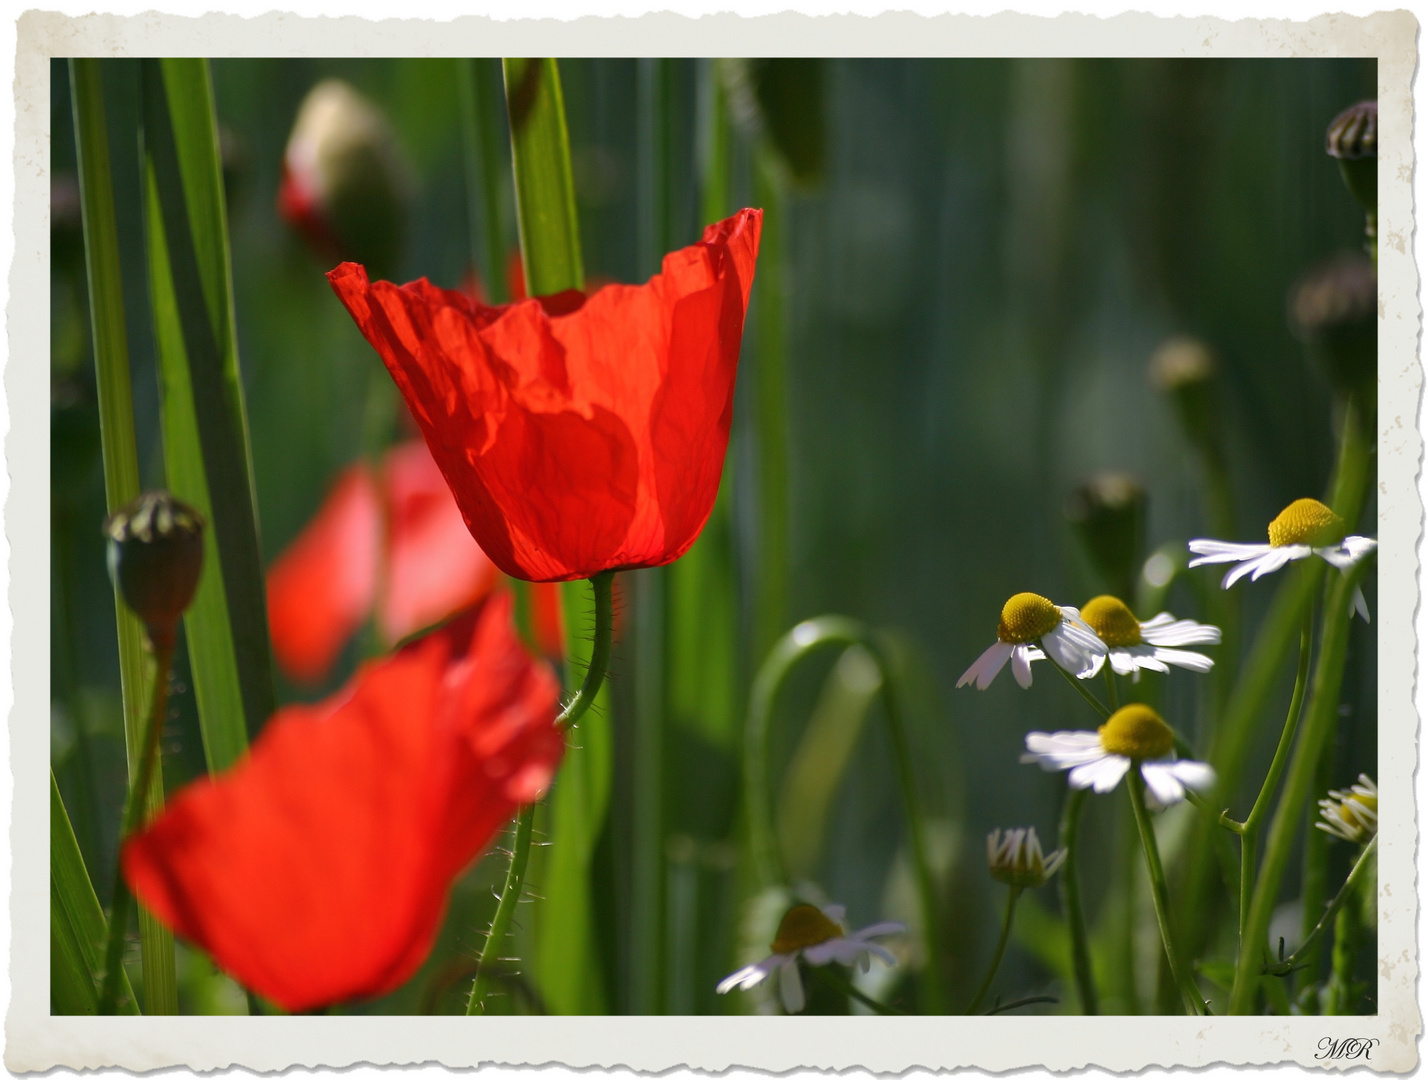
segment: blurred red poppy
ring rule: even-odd
[[[747,209],[706,229],[701,242],[665,256],[662,271],[642,286],[609,285],[587,298],[575,291],[491,308],[421,280],[405,286],[370,281],[363,266],[347,262],[328,274],[334,290],[386,364],[415,417],[472,533],[503,572],[532,581],[573,580],[607,570],[662,565],[680,557],[696,539],[713,505],[725,457],[741,336],[758,250],[762,211]]]
[[[284,671],[297,681],[313,683],[324,679],[343,646],[366,621],[375,604],[379,630],[386,642],[395,642],[474,603],[489,592],[498,577],[494,566],[473,540],[441,474],[421,440],[413,440],[389,449],[376,478],[366,464],[353,465],[344,472],[314,519],[272,565],[267,578],[268,612],[275,655]]]
[[[520,806],[540,798],[560,761],[564,740],[555,725],[558,685],[546,664],[531,659],[511,629],[510,595],[498,594],[470,613],[383,660],[365,665],[343,690],[319,705],[282,708],[269,722],[247,758],[221,778],[200,780],[178,794],[158,818],[122,847],[122,868],[135,894],[162,922],[208,951],[218,965],[247,987],[292,1012],[389,992],[407,980],[426,958],[442,920],[450,886]]]

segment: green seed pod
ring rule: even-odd
[[[1136,478],[1120,473],[1109,472],[1095,475],[1076,488],[1067,500],[1065,513],[1093,566],[1104,582],[1107,591],[1116,596],[1133,596],[1137,577],[1142,564],[1147,512],[1147,494]]]
[[[204,521],[200,514],[165,491],[146,492],[107,518],[103,528],[108,541],[108,561],[110,574],[125,601],[145,625],[151,644],[156,648],[172,648],[178,620],[194,598],[202,567]]]
[[[1378,300],[1377,280],[1372,261],[1359,253],[1346,253],[1310,270],[1290,292],[1289,320],[1295,332],[1322,361],[1337,391],[1357,399],[1361,405],[1371,411],[1376,397]]]
[[[1218,363],[1213,352],[1207,344],[1193,337],[1179,336],[1168,339],[1157,348],[1150,361],[1149,372],[1152,385],[1169,397],[1173,403],[1186,436],[1202,453],[1217,454],[1219,445],[1219,409],[1217,375]]]
[[[1377,101],[1373,100],[1358,103],[1340,113],[1330,124],[1326,134],[1326,152],[1338,161],[1344,181],[1350,192],[1368,214],[1376,214],[1377,202]]]

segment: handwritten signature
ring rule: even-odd
[[[1370,1057],[1370,1051],[1381,1041],[1376,1038],[1345,1038],[1336,1040],[1330,1037],[1325,1037],[1319,1041],[1318,1046],[1320,1052],[1315,1055],[1316,1060],[1352,1060],[1362,1057],[1366,1062]]]

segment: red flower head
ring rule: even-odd
[[[512,632],[509,596],[500,593],[466,616],[379,662],[364,666],[343,691],[317,706],[288,706],[273,717],[245,760],[220,778],[200,780],[180,793],[162,814],[122,847],[122,869],[135,894],[159,919],[209,952],[216,963],[244,985],[293,1012],[389,992],[407,980],[427,957],[442,919],[450,885],[521,805],[539,798],[561,758],[564,740],[555,725],[557,684],[548,667],[531,659]]]
[[[444,479],[421,440],[413,440],[390,449],[377,476],[363,463],[346,469],[312,521],[272,565],[266,582],[271,634],[276,657],[288,676],[305,683],[324,679],[344,645],[375,610],[383,638],[391,643],[445,618],[484,597],[496,583],[497,571],[469,534]]]
[[[419,425],[471,532],[498,567],[513,576],[533,581],[574,580],[607,570],[662,565],[681,556],[699,535],[717,493],[729,431],[740,342],[758,248],[762,211],[747,209],[706,229],[701,242],[665,256],[661,273],[642,286],[609,285],[588,298],[575,291],[491,308],[421,280],[405,286],[370,281],[364,267],[346,262],[328,275],[334,289],[391,372]]]

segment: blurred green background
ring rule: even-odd
[[[1285,308],[1291,287],[1313,264],[1362,244],[1363,218],[1324,151],[1324,127],[1343,108],[1376,92],[1375,62],[1361,60],[813,61],[783,98],[765,94],[762,136],[731,94],[730,203],[757,206],[760,147],[771,139],[803,176],[785,184],[766,228],[781,230],[786,379],[788,586],[783,626],[827,611],[853,615],[894,634],[913,686],[912,742],[936,833],[953,978],[972,986],[991,952],[1002,890],[986,877],[981,846],[990,828],[1032,825],[1052,840],[1065,780],[1016,763],[1027,731],[1089,726],[1084,705],[1043,664],[1029,693],[1004,674],[987,692],[952,687],[993,638],[1002,601],[1026,589],[1078,606],[1103,588],[1065,521],[1067,496],[1093,472],[1129,471],[1148,491],[1147,548],[1208,534],[1198,470],[1172,409],[1147,378],[1149,356],[1170,335],[1195,334],[1217,352],[1238,540],[1261,541],[1265,524],[1292,499],[1322,493],[1334,455],[1329,382],[1291,332]],[[329,290],[319,260],[274,209],[286,140],[304,94],[326,76],[346,79],[388,116],[415,180],[398,276],[457,288],[473,267],[456,63],[448,60],[214,60],[212,70],[225,151],[237,316],[264,555],[270,562],[309,520],[339,469],[365,450],[369,382],[380,363]],[[610,1011],[709,1012],[749,1007],[712,989],[735,966],[748,873],[740,854],[738,725],[757,664],[753,577],[759,564],[757,387],[769,295],[756,289],[745,338],[727,476],[738,627],[733,720],[715,729],[672,710],[666,717],[661,941],[651,960],[631,919],[630,839],[638,825],[630,748],[639,662],[628,642],[618,649],[611,681],[616,783],[592,868],[600,996]],[[63,60],[52,66],[52,761],[93,879],[109,882],[124,777],[114,620],[99,528],[104,509],[77,197],[69,83]],[[783,823],[807,876],[849,908],[850,924],[916,916],[892,761],[858,659],[826,657],[793,679],[776,721],[775,776],[782,776],[811,722],[826,753],[791,770]],[[561,61],[587,276],[637,282],[650,272],[647,207],[641,202],[640,67],[635,60]],[[352,1011],[457,1011],[504,862],[489,855],[459,884],[437,953],[406,989]],[[675,248],[700,234],[700,98],[720,77],[707,60],[667,64],[671,171],[662,230]],[[1336,787],[1376,768],[1374,631],[1355,625],[1349,700],[1330,779]],[[1074,997],[1056,978],[1055,896],[1048,890],[1023,902],[1018,937],[997,985]],[[162,482],[153,350],[140,260],[127,307],[144,486]],[[1108,902],[1129,817],[1120,799],[1093,799],[1088,813],[1082,886],[1093,926],[1118,922]],[[164,764],[170,791],[204,771],[193,701],[180,659]],[[179,985],[185,1009],[242,1008],[241,994],[184,951]],[[1163,681],[1165,715],[1193,735],[1211,684],[1178,670]],[[115,146],[116,199],[138,198],[137,147]],[[316,696],[339,685],[369,644],[355,643],[321,692],[280,684],[280,701]],[[111,125],[121,120],[138,63],[112,65]],[[1178,616],[1207,617],[1196,592],[1177,583],[1168,605]],[[1245,627],[1255,627],[1271,586],[1242,586]],[[540,903],[521,915],[517,951],[528,956]],[[1249,776],[1261,775],[1278,728],[1268,721]],[[509,171],[497,201],[515,238]]]

